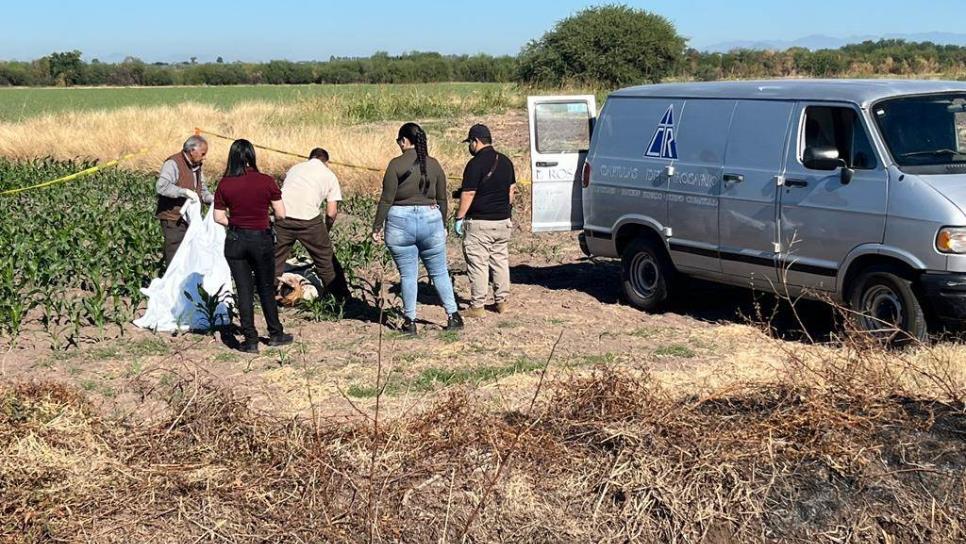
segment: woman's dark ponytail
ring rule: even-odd
[[[415,147],[417,155],[417,161],[419,162],[421,175],[423,177],[427,177],[427,169],[428,147],[427,137],[424,131],[420,128],[416,134],[416,138]]]
[[[425,178],[427,175],[428,143],[425,131],[416,123],[405,123],[399,130],[398,136],[401,138],[405,137],[414,145],[417,156],[417,161],[420,168],[421,177]]]

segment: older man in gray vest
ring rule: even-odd
[[[206,186],[202,166],[208,151],[208,143],[203,137],[196,135],[188,138],[183,145],[182,151],[171,156],[163,163],[156,185],[157,200],[156,217],[160,222],[164,239],[164,251],[165,267],[169,266],[186,234],[188,224],[181,215],[181,208],[187,200],[200,201],[210,205],[213,201],[213,196]]]

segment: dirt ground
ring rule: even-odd
[[[604,364],[651,374],[667,384],[693,392],[711,391],[732,382],[766,380],[785,370],[789,358],[807,352],[820,357],[841,349],[835,343],[812,345],[803,342],[803,330],[819,341],[830,341],[838,331],[831,310],[819,304],[804,303],[795,314],[769,298],[746,291],[688,282],[674,311],[661,315],[648,315],[621,303],[619,262],[594,262],[581,254],[574,234],[531,234],[517,229],[511,251],[512,299],[508,314],[489,313],[483,319],[467,319],[466,329],[458,334],[444,332],[445,315],[425,275],[420,281],[419,338],[409,339],[380,324],[377,302],[371,299],[348,306],[341,321],[311,322],[292,309],[283,309],[282,320],[297,342],[280,350],[263,346],[259,355],[245,355],[229,348],[223,338],[192,334],[174,335],[158,334],[127,326],[123,331],[109,330],[104,341],[84,343],[65,352],[53,352],[43,334],[26,335],[5,350],[2,379],[13,381],[53,381],[77,385],[110,414],[123,415],[136,410],[149,417],[151,408],[141,405],[143,391],[187,379],[220,383],[251,399],[252,407],[280,416],[350,417],[374,407],[377,376],[386,384],[383,406],[391,412],[413,411],[445,387],[479,386],[502,408],[528,396],[548,359],[550,378],[570,377]],[[464,263],[456,241],[452,241],[449,261],[461,307],[469,291]],[[387,272],[386,306],[400,306],[394,287],[398,277],[391,266]],[[966,353],[959,344],[947,343],[942,348],[954,359],[966,362]],[[769,315],[770,329],[754,318]],[[257,325],[265,330],[259,315]]]

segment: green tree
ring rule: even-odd
[[[143,85],[148,86],[168,86],[176,84],[173,71],[169,68],[164,66],[150,65],[145,67],[143,78]]]
[[[52,53],[49,57],[49,73],[52,80],[59,85],[74,85],[81,81],[84,64],[81,58],[82,53],[77,50],[66,52],[58,52]]]
[[[15,62],[0,63],[0,86],[28,86],[40,84],[36,80],[34,72],[30,63]]]
[[[683,62],[686,43],[668,20],[658,15],[623,5],[608,5],[588,8],[558,23],[540,39],[529,43],[521,53],[517,75],[520,81],[532,84],[560,84],[568,82],[601,83],[612,86],[646,82],[658,82],[674,74]]]
[[[302,63],[296,63],[284,60],[273,60],[266,64],[261,66],[261,72],[265,82],[272,84],[299,84],[312,83],[314,76],[310,65]]]
[[[92,62],[84,67],[82,80],[79,83],[90,86],[97,86],[109,84],[115,72],[115,65],[111,64],[95,63]]]
[[[140,86],[145,84],[145,75],[146,67],[143,61],[135,57],[125,57],[123,62],[115,66],[115,71],[110,82],[113,85],[128,86]]]

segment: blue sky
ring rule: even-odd
[[[449,53],[515,54],[528,40],[537,38],[557,21],[582,8],[601,3],[575,0],[493,0],[488,2],[355,0],[303,2],[291,0],[181,0],[172,2],[28,0],[0,4],[0,59],[32,59],[53,51],[79,49],[90,59],[118,60],[130,54],[148,61],[173,61],[195,56],[204,61],[223,56],[227,61],[284,58],[295,60],[326,59],[330,56],[365,56],[379,50],[397,53],[413,50],[431,50]],[[627,0],[626,4],[652,11],[669,18],[694,47],[740,40],[790,40],[814,34],[842,37],[896,33],[944,32],[965,33],[961,12],[963,0],[931,0],[918,5],[908,0],[810,0],[806,2],[778,2],[774,0],[650,0]]]

